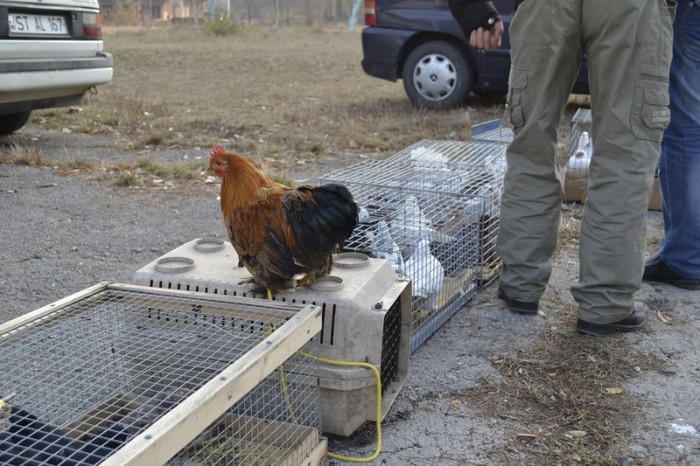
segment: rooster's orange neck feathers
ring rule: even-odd
[[[216,147],[213,152],[210,159],[219,158],[226,163],[226,170],[222,179],[221,194],[221,208],[223,212],[230,212],[234,209],[249,205],[261,188],[272,186],[274,182],[267,178],[262,171],[244,157],[234,153],[228,153],[222,148]]]

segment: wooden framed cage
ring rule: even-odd
[[[320,464],[327,452],[326,440],[320,436],[318,370],[312,338],[321,330],[321,311],[319,307],[142,287],[131,285],[102,283],[0,325],[0,464],[64,465],[95,464],[119,466],[170,464],[207,465],[237,465],[241,464],[296,465]]]

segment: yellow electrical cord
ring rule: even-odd
[[[295,415],[289,394],[287,386],[286,377],[286,372],[284,368],[284,364],[281,364],[279,370],[280,376],[280,380],[282,387],[283,394],[288,411],[291,419],[294,424],[298,424],[298,420]]]
[[[286,372],[284,368],[284,363],[281,363],[279,369],[280,377],[280,381],[282,388],[283,396],[290,416],[293,423],[298,424],[298,421],[294,413],[291,401],[291,397],[289,396],[287,383],[286,380]],[[276,330],[274,324],[270,323],[268,328],[263,328],[263,337],[266,338]],[[271,293],[269,289],[268,288],[268,293]]]
[[[363,367],[370,369],[373,373],[375,377],[376,383],[375,420],[377,436],[377,445],[374,453],[368,457],[355,458],[328,452],[328,456],[342,461],[360,463],[367,463],[376,460],[381,452],[382,442],[381,422],[382,400],[381,391],[382,387],[380,371],[373,365],[365,362],[356,362],[336,360],[314,355],[302,351],[298,351],[301,355],[318,361],[324,363],[333,365]],[[287,407],[294,423],[298,423],[294,414],[287,386],[284,364],[280,364],[280,380]],[[264,338],[268,336],[276,329],[271,323],[269,331],[263,331]],[[273,299],[271,290],[268,287],[267,292],[268,299]]]
[[[378,369],[372,364],[364,362],[355,362],[335,360],[317,356],[300,351],[300,354],[310,358],[318,360],[320,362],[334,365],[364,367],[372,370],[376,380],[376,391],[375,418],[377,437],[377,446],[374,453],[368,457],[354,458],[329,452],[328,456],[332,458],[347,462],[366,463],[373,461],[378,458],[381,451],[382,443],[381,420],[382,401],[381,396],[381,376]]]

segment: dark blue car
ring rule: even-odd
[[[496,50],[482,51],[471,48],[451,13],[445,0],[365,0],[365,27],[362,32],[363,59],[362,68],[370,76],[393,81],[402,78],[406,94],[415,105],[436,108],[451,108],[464,103],[472,92],[506,94],[510,65],[510,44],[508,30],[515,0],[493,0],[506,26],[501,48]],[[587,71],[583,65],[572,92],[588,94]]]

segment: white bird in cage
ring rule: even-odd
[[[426,239],[422,239],[418,243],[416,248],[412,256],[406,260],[404,268],[404,274],[411,279],[412,285],[412,295],[423,298],[433,298],[443,287],[445,271],[442,265],[432,254],[430,250],[429,243]]]
[[[371,251],[374,257],[387,260],[391,265],[395,272],[401,272],[403,268],[403,258],[400,247],[393,239],[390,232],[387,224],[384,220],[380,220],[377,224],[377,234],[368,230],[367,234],[370,244]]]
[[[583,131],[580,136],[577,145],[575,153],[570,156],[568,163],[568,171],[573,173],[582,174],[587,174],[592,154],[592,142],[588,132],[587,131]]]
[[[367,209],[361,206],[359,206],[358,218],[358,222],[361,223],[366,223],[370,221],[370,215]]]
[[[448,170],[447,165],[447,157],[431,148],[423,147],[414,148],[410,153],[410,158],[414,167],[419,168],[438,170]]]
[[[421,211],[417,198],[413,195],[409,195],[402,206],[398,210],[390,224],[390,231],[394,240],[403,247],[416,243],[424,238],[430,241],[445,242],[450,242],[455,240],[449,235],[440,232],[435,229],[430,219]]]

